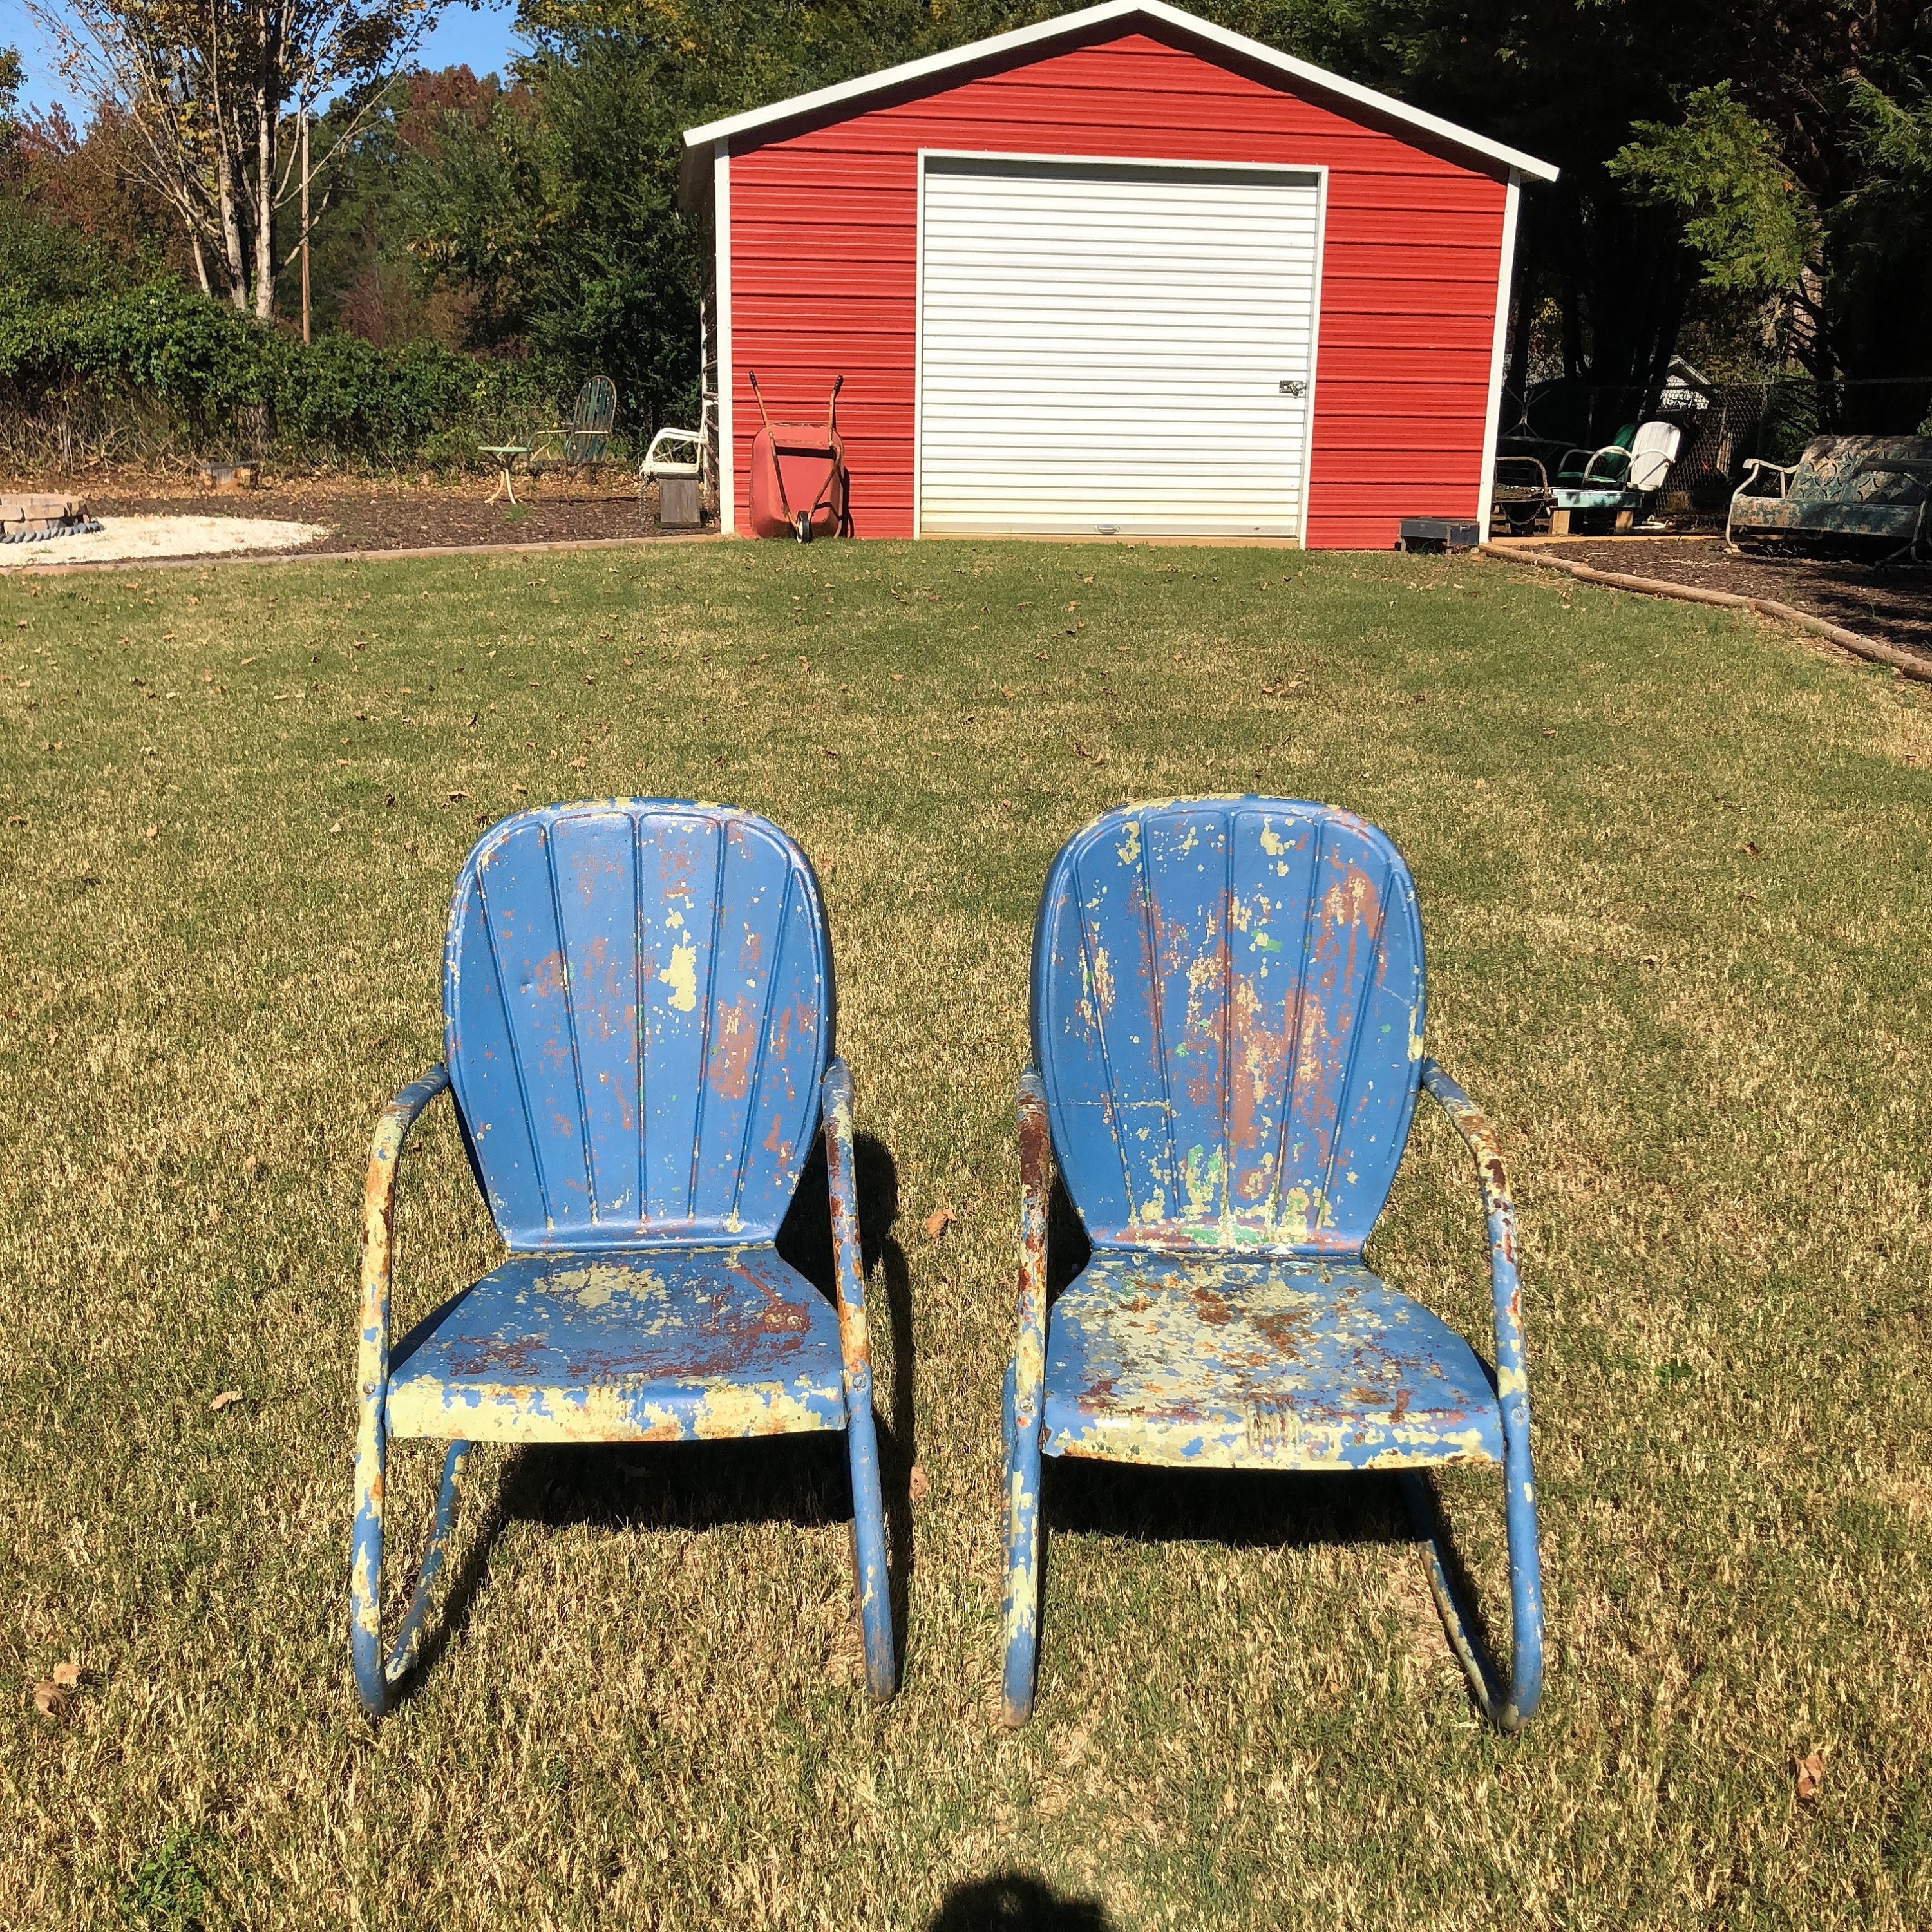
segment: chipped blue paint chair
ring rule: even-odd
[[[852,1157],[850,1078],[832,1050],[835,1004],[827,926],[814,872],[799,847],[766,820],[731,808],[654,800],[561,806],[524,813],[496,825],[472,850],[455,885],[443,964],[446,1060],[392,1101],[376,1132],[365,1194],[350,1649],[361,1699],[378,1713],[416,1659],[471,1444],[710,1440],[842,1430],[849,1446],[859,1600],[870,1691],[891,1695],[895,1666]],[[508,1252],[506,1260],[390,1347],[391,1238],[398,1157],[414,1120],[447,1088],[472,1168]],[[448,1443],[434,1520],[410,1606],[386,1653],[380,1632],[386,1445],[404,1437]],[[816,1133],[823,1130],[830,1186],[837,1307],[778,1256],[774,1243]]]
[[[1034,1059],[1018,1090],[1022,1207],[1018,1347],[1006,1384],[1004,1716],[1024,1723],[1035,1697],[1043,1528],[1040,1505],[1042,1455],[1184,1468],[1292,1471],[1396,1470],[1430,1550],[1430,1580],[1451,1640],[1483,1708],[1504,1732],[1517,1730],[1538,1705],[1542,1676],[1540,1586],[1512,1207],[1496,1136],[1463,1093],[1423,1052],[1423,940],[1410,872],[1384,834],[1352,815],[1316,804],[1252,797],[1176,801],[1112,811],[1072,838],[1052,864],[1037,921],[1030,992]],[[1363,1250],[1391,1189],[1420,1085],[1444,1106],[1474,1154],[1489,1228],[1497,1372],[1432,1313],[1368,1272]],[[1470,1462],[1503,1466],[1514,1616],[1512,1671],[1502,1683],[1474,1635],[1446,1561],[1428,1468]],[[1045,1275],[1050,1154],[1091,1244],[1089,1264],[1047,1309]]]

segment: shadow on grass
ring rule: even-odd
[[[1001,1873],[958,1884],[946,1892],[937,1912],[928,1923],[926,1932],[1111,1932],[1112,1922],[1096,1900],[1063,1896],[1036,1878],[1021,1873]]]
[[[848,1446],[843,1433],[819,1432],[734,1442],[530,1445],[510,1453],[472,1537],[398,1701],[412,1695],[465,1625],[502,1528],[512,1519],[554,1527],[584,1523],[607,1529],[700,1529],[734,1524],[785,1522],[805,1528],[849,1522],[852,1515]],[[909,1274],[903,1251],[890,1232],[898,1210],[896,1167],[889,1149],[873,1136],[856,1136],[854,1151],[864,1266],[868,1278],[883,1272],[893,1360],[892,1418],[878,1419],[881,1485],[886,1517],[895,1630],[903,1675],[908,1580],[913,1559],[909,1475],[916,1457]],[[782,1258],[836,1300],[828,1183],[822,1142],[816,1142],[776,1243]]]

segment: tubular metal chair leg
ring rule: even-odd
[[[1016,1369],[1010,1366],[1003,1393],[1003,1429],[1005,1450],[1006,1559],[1003,1610],[1004,1650],[1002,1713],[1005,1723],[1015,1727],[1025,1723],[1032,1714],[1036,1688],[1040,1565],[1044,1551],[1044,1528],[1040,1515],[1040,1456],[1037,1424],[1023,1433],[1016,1424]]]
[[[1472,1618],[1448,1567],[1443,1545],[1444,1528],[1435,1492],[1424,1475],[1412,1471],[1401,1472],[1400,1483],[1414,1526],[1427,1545],[1429,1580],[1449,1640],[1482,1711],[1506,1735],[1514,1735],[1534,1712],[1541,1694],[1543,1636],[1539,1558],[1534,1497],[1511,1487],[1508,1516],[1512,1602],[1511,1670],[1506,1684],[1477,1635]]]
[[[361,1502],[355,1529],[351,1577],[352,1658],[358,1694],[371,1716],[380,1716],[388,1708],[394,1688],[411,1669],[420,1650],[425,1618],[446,1554],[471,1444],[458,1440],[448,1444],[432,1526],[409,1608],[393,1646],[384,1657],[380,1638],[381,1573],[383,1550],[383,1470],[376,1468],[373,1481],[358,1480]]]
[[[855,1581],[862,1630],[868,1688],[873,1698],[882,1702],[892,1696],[897,1681],[885,1526],[876,1436],[868,1390],[862,1410],[855,1403],[848,1419],[848,1442],[853,1496]]]

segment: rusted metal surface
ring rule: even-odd
[[[1022,1160],[1030,1177],[1044,1173],[1046,1135],[1094,1252],[1042,1323],[1038,1301],[1045,1193],[1024,1200],[1020,1336],[1007,1394],[1006,1714],[1020,1722],[1030,1707],[1037,1621],[1038,1453],[1176,1466],[1416,1472],[1446,1463],[1502,1463],[1508,1490],[1517,1650],[1512,1688],[1490,1696],[1480,1670],[1471,1679],[1499,1725],[1514,1730],[1534,1707],[1540,1676],[1540,1618],[1513,1215],[1493,1133],[1458,1088],[1424,1058],[1424,946],[1409,871],[1384,834],[1346,812],[1305,802],[1249,797],[1167,801],[1111,812],[1070,840],[1049,868],[1036,929],[1031,995],[1040,1125],[1022,1090]],[[1496,1306],[1496,1374],[1439,1318],[1368,1271],[1361,1256],[1394,1183],[1426,1064],[1429,1083],[1475,1149],[1490,1224]],[[1433,1544],[1431,1565],[1460,1654],[1475,1654]]]
[[[1294,801],[1178,800],[1116,810],[1075,837],[1053,862],[1043,896],[1034,970],[1034,1046],[1063,1174],[1096,1244],[1345,1256],[1359,1252],[1385,1200],[1412,1113],[1424,1008],[1420,927],[1408,869],[1383,833],[1349,814]]]
[[[1503,1444],[1496,1397],[1475,1352],[1439,1318],[1357,1264],[1115,1250],[1102,1250],[1054,1306],[1044,1420],[1047,1453],[1144,1463],[1268,1469],[1356,1469],[1502,1460]]]
[[[768,1245],[514,1256],[430,1318],[391,1370],[386,1414],[392,1437],[452,1436],[492,1442],[706,1440],[844,1428],[846,1406],[838,1319],[823,1296]]]
[[[851,1080],[843,1058],[834,1057],[824,1078],[824,1128],[838,1302],[838,1312],[844,1375],[844,1403],[853,1493],[855,1586],[864,1645],[868,1689],[880,1701],[892,1695],[896,1676],[880,1469],[872,1406],[873,1388],[864,1292],[862,1242],[855,1182]]]
[[[1004,1649],[1003,1714],[1009,1725],[1023,1724],[1031,1713],[1036,1684],[1041,1548],[1040,1486],[1046,1322],[1046,1246],[1051,1168],[1049,1134],[1044,1091],[1036,1072],[1030,1068],[1019,1082],[1016,1100],[1021,1168],[1021,1242],[1018,1286],[1018,1339],[1004,1394],[1003,1426],[1005,1454],[1006,1571],[1003,1610]]]
[[[815,877],[797,845],[770,822],[732,807],[618,800],[530,812],[494,826],[469,856],[455,887],[444,961],[448,1064],[397,1097],[378,1130],[365,1220],[352,1650],[359,1691],[373,1712],[413,1660],[470,1442],[700,1440],[844,1429],[851,1450],[859,1586],[873,1692],[890,1694],[894,1665],[851,1157],[850,1076],[830,1053],[835,1016],[829,938]],[[510,1256],[389,1349],[389,1251],[395,1160],[409,1125],[445,1084],[452,1088],[466,1150]],[[452,1440],[428,1556],[395,1650],[380,1655],[383,1466],[390,1436]],[[776,1252],[775,1238],[821,1119],[826,1131],[839,1281],[836,1308]]]

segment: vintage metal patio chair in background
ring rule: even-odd
[[[649,800],[561,806],[525,812],[496,825],[473,848],[456,882],[443,964],[446,1060],[396,1096],[377,1128],[364,1204],[351,1636],[354,1676],[364,1704],[379,1713],[416,1656],[471,1444],[707,1440],[842,1430],[848,1438],[858,1594],[870,1691],[889,1697],[896,1675],[852,1156],[850,1077],[833,1050],[835,1000],[827,926],[814,872],[800,849],[772,824],[730,808]],[[474,1173],[509,1253],[503,1263],[390,1346],[392,1227],[399,1155],[414,1120],[447,1088]],[[380,1640],[386,1454],[392,1438],[447,1441],[440,1498],[412,1600],[392,1646]],[[815,1132],[824,1133],[838,1294],[836,1309],[774,1248]]]
[[[570,423],[538,431],[529,460],[532,472],[553,467],[577,471],[597,469],[609,455],[619,401],[614,385],[605,376],[594,374],[580,386]]]
[[[1076,835],[1050,867],[1036,928],[1030,1001],[1034,1056],[1018,1094],[1023,1197],[1017,1353],[1006,1385],[1004,1712],[1012,1724],[1028,1718],[1035,1694],[1043,1527],[1042,1454],[1184,1468],[1397,1472],[1430,1551],[1430,1577],[1452,1642],[1484,1710],[1509,1732],[1537,1707],[1542,1672],[1539,1566],[1512,1207],[1496,1139],[1484,1118],[1423,1049],[1423,938],[1408,868],[1384,833],[1350,814],[1317,804],[1252,797],[1178,801],[1115,809]],[[1443,1106],[1474,1154],[1490,1238],[1497,1372],[1436,1316],[1367,1271],[1362,1252],[1391,1188],[1420,1084]],[[1447,1463],[1503,1465],[1514,1617],[1512,1672],[1499,1683],[1472,1630],[1448,1567],[1432,1492],[1418,1472]],[[1047,1309],[1046,1287],[1049,1148],[1092,1246],[1088,1264]]]

